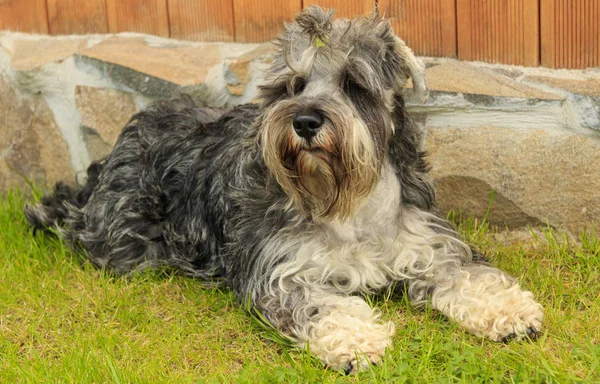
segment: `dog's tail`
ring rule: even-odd
[[[87,202],[98,184],[99,175],[102,168],[102,163],[98,162],[93,162],[87,169],[88,178],[86,184],[80,188],[73,188],[61,182],[56,184],[52,193],[47,193],[37,204],[33,205],[28,204],[25,206],[24,213],[27,220],[33,228],[34,232],[38,230],[48,231],[51,228],[60,228],[69,216],[69,212],[73,207],[78,208],[82,208]]]

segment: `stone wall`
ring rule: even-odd
[[[600,70],[573,71],[538,69],[459,62],[454,60],[425,58],[431,94],[426,105],[410,104],[410,88],[407,92],[410,109],[418,122],[426,122],[427,132],[425,143],[437,188],[441,211],[462,210],[466,215],[484,216],[493,189],[495,196],[489,218],[492,224],[514,228],[526,225],[547,224],[576,231],[600,220]],[[41,185],[49,185],[60,179],[74,184],[85,182],[84,171],[90,161],[104,158],[114,143],[121,129],[133,114],[153,101],[187,93],[200,103],[215,106],[228,106],[255,101],[257,87],[272,56],[272,45],[183,42],[136,34],[53,37],[0,32],[0,192],[17,187],[28,190],[25,178]]]

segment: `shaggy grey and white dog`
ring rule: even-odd
[[[222,280],[232,287],[242,302],[248,301],[279,331],[309,349],[331,368],[354,372],[380,360],[390,343],[395,328],[366,303],[362,295],[380,291],[401,281],[415,306],[427,302],[470,332],[494,340],[534,338],[541,329],[542,308],[528,291],[523,291],[513,277],[486,264],[474,261],[472,252],[443,221],[432,214],[434,195],[419,146],[420,135],[406,114],[401,90],[411,77],[415,95],[426,98],[427,89],[423,65],[394,33],[389,21],[374,16],[332,21],[332,14],[317,8],[306,8],[280,37],[278,54],[261,89],[262,105],[243,105],[228,112],[196,108],[187,100],[159,104],[133,117],[105,162],[90,166],[87,186],[76,192],[61,183],[36,206],[26,207],[26,216],[37,230],[56,226],[68,241],[85,249],[93,265],[122,273],[149,267],[170,266],[187,275],[210,281]]]

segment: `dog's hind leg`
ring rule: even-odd
[[[50,228],[63,226],[64,221],[70,216],[70,211],[74,208],[81,208],[86,204],[94,190],[98,184],[98,180],[102,167],[102,163],[98,162],[94,162],[87,168],[87,183],[81,188],[77,189],[60,182],[55,185],[53,192],[45,195],[36,205],[26,204],[24,212],[26,218],[32,226],[34,231],[39,230],[46,230]]]

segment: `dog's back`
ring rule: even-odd
[[[213,260],[222,239],[222,228],[219,224],[224,207],[211,206],[191,199],[190,195],[205,197],[209,200],[226,204],[222,199],[208,198],[210,194],[220,194],[228,185],[219,154],[224,151],[239,150],[231,147],[230,142],[242,143],[238,136],[246,133],[231,131],[240,123],[226,124],[232,118],[222,110],[207,108],[196,108],[190,100],[183,99],[158,104],[133,117],[121,134],[111,154],[101,163],[94,163],[89,167],[87,184],[78,190],[61,183],[56,184],[53,194],[45,195],[37,205],[26,207],[25,214],[35,231],[58,227],[63,237],[73,244],[84,246],[93,265],[121,273],[150,267],[171,266],[186,274],[207,279],[220,275],[220,268]],[[251,106],[243,113],[235,113],[254,121],[256,108]],[[211,222],[214,230],[209,233],[201,229],[203,220]],[[195,221],[181,219],[195,216]],[[219,124],[210,124],[219,119]]]

